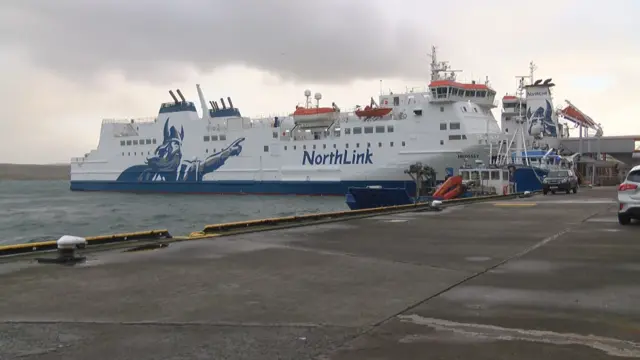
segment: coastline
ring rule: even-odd
[[[7,164],[5,163],[0,165],[0,181],[5,180],[70,180],[70,164]]]

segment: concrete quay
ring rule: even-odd
[[[4,261],[0,266],[0,359],[338,359],[611,359],[640,357],[640,225],[619,226],[615,217],[615,190],[611,188],[583,189],[578,193],[461,205],[438,212],[409,212],[310,226],[173,243],[164,249],[131,252],[115,249],[87,253],[88,263],[72,267],[38,264],[30,260]]]

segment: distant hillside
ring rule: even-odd
[[[69,180],[70,165],[66,164],[36,165],[20,164],[0,164],[0,180]]]

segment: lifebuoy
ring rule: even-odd
[[[507,195],[508,193],[508,185],[504,185],[503,188],[503,195]]]

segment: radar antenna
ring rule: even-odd
[[[443,80],[447,80],[456,81],[456,72],[460,72],[463,70],[452,70],[449,66],[448,61],[444,61],[438,62],[437,57],[437,47],[432,45],[432,51],[428,55],[432,60],[430,64],[431,70],[431,81]],[[440,73],[444,73],[444,76],[441,76]]]

